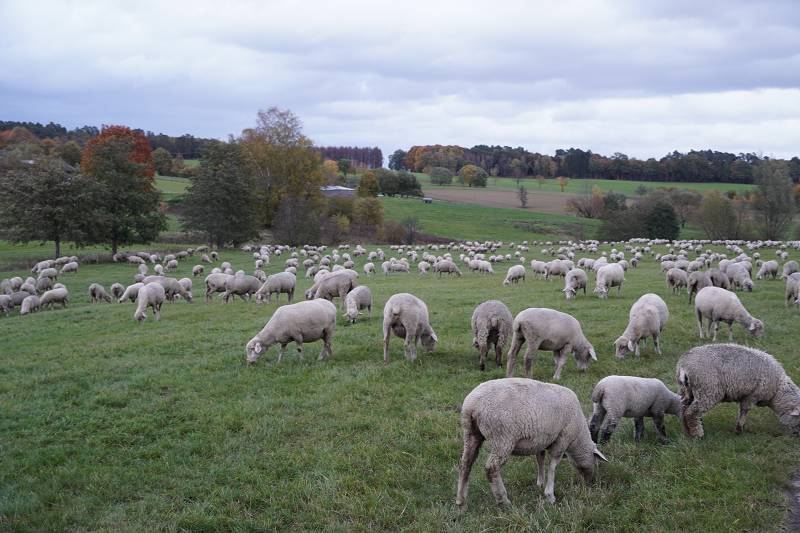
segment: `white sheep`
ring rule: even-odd
[[[363,269],[364,273],[368,275],[374,275],[375,273],[375,267],[374,263],[370,262],[366,262],[368,263],[364,264]]]
[[[287,294],[288,300],[288,304],[292,302],[293,297],[296,286],[296,275],[286,272],[281,272],[269,276],[265,282],[261,286],[256,293],[256,303],[263,303],[264,301],[271,302],[271,297],[274,292],[278,300],[281,293]]]
[[[40,310],[41,303],[39,297],[35,295],[30,295],[23,300],[21,306],[20,315],[24,315],[35,312]]]
[[[97,283],[94,283],[90,285],[88,290],[90,298],[92,304],[103,301],[110,303],[111,301],[111,296],[107,293],[105,289],[102,285]]]
[[[665,277],[667,288],[671,289],[672,294],[676,294],[682,288],[686,288],[688,285],[688,275],[686,271],[678,268],[670,268],[667,272]]]
[[[140,325],[146,318],[146,311],[149,306],[152,310],[156,321],[160,321],[160,309],[166,297],[164,287],[159,283],[154,282],[142,286],[138,291],[137,302],[137,306],[135,311],[133,317]]]
[[[525,277],[526,273],[524,265],[516,265],[509,267],[506,277],[503,282],[503,285],[508,285],[512,283],[517,284],[520,280],[525,281]]]
[[[593,404],[593,413],[588,427],[593,441],[601,443],[608,442],[621,418],[634,418],[634,440],[641,441],[644,431],[644,417],[652,417],[659,442],[664,443],[668,442],[664,425],[664,414],[670,414],[680,417],[682,407],[680,396],[669,390],[660,379],[611,375],[602,379],[595,385],[591,397]],[[603,431],[599,434],[602,427]]]
[[[6,316],[10,315],[14,308],[14,304],[12,299],[10,295],[4,294],[0,294],[0,309]]]
[[[438,273],[439,277],[446,273],[450,276],[454,274],[459,277],[462,275],[460,270],[456,264],[452,261],[448,259],[443,259],[436,262],[433,266],[433,271]]]
[[[110,286],[111,293],[115,299],[119,299],[124,293],[125,292],[125,288],[122,284],[115,282]]]
[[[118,300],[118,303],[122,303],[127,300],[135,302],[138,296],[139,289],[145,284],[141,282],[137,282],[127,287],[123,293]]]
[[[331,341],[335,327],[336,315],[336,306],[327,300],[317,299],[286,305],[278,308],[260,332],[246,344],[246,359],[248,363],[255,363],[273,344],[279,344],[280,348],[277,360],[280,363],[288,342],[295,342],[298,354],[302,360],[304,343],[322,340],[324,345],[319,358],[326,359],[332,356]]]
[[[691,305],[694,295],[700,290],[709,286],[713,286],[713,282],[708,272],[696,271],[689,274],[687,282],[687,290],[689,297],[689,302]]]
[[[226,283],[229,278],[233,277],[232,275],[219,272],[210,274],[205,278],[204,282],[205,288],[206,286],[205,297],[207,302],[211,301],[214,293],[224,293],[226,289]]]
[[[420,299],[408,293],[400,293],[392,295],[385,304],[383,319],[384,363],[388,364],[388,350],[390,337],[392,332],[404,341],[406,358],[410,361],[415,361],[417,355],[416,346],[420,341],[428,353],[433,351],[438,340],[435,332],[429,322],[429,316],[426,304]]]
[[[586,272],[579,268],[574,268],[569,270],[565,276],[565,286],[562,290],[565,294],[566,299],[570,300],[575,298],[578,290],[582,289],[585,296],[588,279]]]
[[[760,280],[766,278],[764,277],[770,276],[774,280],[777,278],[779,265],[776,260],[770,260],[763,263],[760,268],[757,274],[756,278]]]
[[[479,359],[480,369],[484,371],[489,345],[494,345],[496,366],[502,366],[502,351],[511,335],[513,322],[513,316],[505,304],[497,300],[489,300],[478,305],[473,312],[471,319],[471,326],[473,333],[473,346],[479,350]]]
[[[561,373],[569,354],[573,353],[579,369],[585,372],[589,360],[597,360],[595,350],[584,335],[579,322],[571,315],[547,308],[527,308],[515,317],[512,327],[512,343],[508,354],[506,377],[512,377],[517,357],[523,343],[528,343],[525,355],[525,377],[530,378],[537,349],[553,351],[556,369],[552,379],[560,379]]]
[[[621,266],[615,263],[611,263],[603,266],[598,269],[596,275],[596,286],[594,291],[601,298],[607,298],[609,289],[614,287],[618,287],[618,295],[621,291],[621,288],[625,280],[624,275],[624,271]]]
[[[367,309],[371,320],[371,310],[373,302],[371,292],[369,288],[363,285],[354,288],[346,295],[344,300],[345,308],[345,317],[347,317],[351,324],[355,324],[359,312],[363,309]]]
[[[63,287],[54,288],[45,292],[40,299],[40,306],[42,309],[51,307],[56,303],[60,303],[64,309],[66,307],[69,301],[69,294],[67,288]]]
[[[653,338],[655,349],[658,354],[662,354],[660,342],[661,334],[669,317],[668,307],[662,298],[652,293],[648,293],[640,297],[630,308],[628,325],[622,334],[615,342],[615,355],[619,358],[624,358],[627,353],[633,351],[638,358],[640,354],[639,341],[646,341],[647,336]]]
[[[676,367],[676,379],[681,393],[683,406],[682,417],[685,432],[691,437],[703,437],[702,416],[720,402],[739,402],[739,409],[735,429],[736,433],[741,433],[749,410],[755,406],[768,406],[774,411],[782,424],[790,429],[794,435],[800,435],[800,390],[773,356],[759,350],[734,344],[713,344],[692,348],[681,356]]]
[[[65,264],[64,265],[61,269],[59,273],[59,274],[72,273],[77,273],[78,271],[78,263],[74,261],[72,261]]]
[[[785,294],[785,306],[788,306],[790,302],[795,302],[800,296],[800,292],[798,292],[798,287],[800,287],[800,272],[796,272],[798,273],[793,273],[786,277]]]
[[[710,336],[713,326],[713,337],[712,341],[716,341],[720,321],[729,325],[729,340],[733,341],[732,327],[734,322],[738,323],[744,327],[755,337],[760,337],[764,331],[764,325],[762,321],[751,316],[741,303],[738,297],[733,292],[717,287],[705,287],[698,292],[695,301],[695,314],[701,339],[704,339],[703,324],[703,318],[707,317],[709,322],[706,335]]]
[[[538,487],[544,486],[544,495],[550,503],[555,503],[554,488],[556,468],[566,454],[587,483],[593,481],[596,469],[596,458],[607,461],[592,439],[578,399],[574,392],[565,387],[522,378],[507,378],[487,381],[474,388],[466,397],[461,407],[461,425],[463,433],[463,449],[455,504],[463,508],[466,502],[470,471],[484,441],[491,442],[491,451],[487,456],[486,471],[497,505],[506,505],[510,503],[501,475],[501,468],[511,455],[536,455],[538,469],[536,482]],[[549,465],[545,484],[545,452],[549,452]]]

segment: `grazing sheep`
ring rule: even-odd
[[[171,259],[166,263],[165,268],[168,271],[173,271],[178,269],[178,261],[175,259]]]
[[[50,278],[56,281],[58,276],[58,271],[54,268],[47,268],[40,271],[37,276],[39,279],[44,278]]]
[[[620,418],[634,418],[634,441],[641,441],[644,431],[644,417],[652,417],[659,442],[663,444],[668,442],[664,426],[664,414],[670,414],[680,417],[681,409],[681,397],[669,390],[660,379],[612,375],[604,378],[595,385],[591,397],[593,404],[593,413],[589,426],[591,437],[594,442],[604,443],[608,441],[614,432]],[[603,430],[598,439],[598,434],[603,426]]]
[[[178,281],[185,291],[191,294],[192,290],[193,284],[192,280],[189,278],[183,278]]]
[[[89,286],[89,294],[92,304],[102,301],[111,302],[111,296],[108,294],[103,286],[97,283],[94,283]]]
[[[125,292],[125,288],[122,284],[118,283],[113,283],[110,288],[111,292],[111,293],[115,299],[119,299],[124,293]]]
[[[800,435],[800,390],[785,372],[781,364],[772,356],[760,350],[734,344],[713,344],[692,348],[681,356],[676,366],[676,377],[683,404],[682,419],[685,432],[691,437],[703,437],[702,416],[720,402],[739,402],[739,410],[735,427],[735,433],[742,433],[748,411],[754,406],[768,406],[774,411],[782,424],[790,429],[794,435]]]
[[[204,266],[198,264],[193,267],[192,272],[193,277],[196,277],[203,274],[204,272]]]
[[[700,337],[704,338],[702,318],[707,317],[709,321],[706,335],[710,336],[713,325],[713,337],[712,341],[716,341],[720,321],[729,325],[729,341],[733,341],[732,328],[733,323],[737,322],[744,327],[755,337],[763,335],[764,327],[763,322],[751,316],[734,293],[717,287],[707,287],[698,292],[695,301],[695,311]]]
[[[363,266],[363,270],[365,274],[370,275],[374,275],[375,273],[375,267],[374,263],[370,262],[368,262]]]
[[[419,274],[422,275],[427,274],[430,268],[431,268],[431,264],[428,262],[423,260],[419,262],[417,266],[418,268]]]
[[[785,306],[788,306],[790,302],[794,302],[800,297],[800,293],[798,291],[798,287],[800,287],[800,272],[795,272],[786,277],[785,296]]]
[[[706,272],[696,271],[689,274],[687,282],[687,290],[689,297],[689,304],[692,303],[694,295],[702,289],[709,286],[714,286],[710,275]]]
[[[527,342],[527,348],[525,354],[525,377],[530,378],[537,350],[553,351],[555,366],[554,380],[559,380],[569,354],[573,353],[579,369],[585,372],[589,360],[597,360],[594,348],[584,336],[579,322],[571,315],[547,308],[527,308],[515,317],[512,327],[512,343],[507,358],[507,366],[506,377],[513,377],[516,358],[523,344]]]
[[[433,264],[433,271],[437,273],[441,277],[445,272],[449,276],[454,274],[460,277],[462,274],[460,270],[456,264],[452,261],[448,259],[443,259]]]
[[[747,269],[739,264],[733,264],[728,266],[727,273],[732,282],[734,289],[745,290],[748,292],[752,292],[753,288],[753,282]]]
[[[582,289],[585,296],[588,279],[586,272],[579,268],[574,268],[567,272],[565,279],[565,286],[562,290],[565,294],[567,301],[575,298],[578,290]]]
[[[688,285],[688,276],[686,271],[678,268],[672,268],[667,271],[665,278],[667,286],[674,295],[682,288],[686,288]]]
[[[287,272],[281,272],[269,276],[265,282],[261,286],[256,293],[256,302],[261,303],[265,300],[271,303],[271,295],[275,292],[277,300],[282,292],[288,295],[288,303],[292,302],[293,297],[296,286],[296,276]]]
[[[192,303],[192,295],[191,290],[187,291],[183,285],[176,279],[171,277],[157,276],[148,276],[142,281],[146,285],[152,283],[158,283],[164,288],[166,300],[173,301],[177,298],[175,297],[180,297],[190,303]]]
[[[657,294],[649,293],[642,296],[631,306],[628,325],[622,334],[615,342],[615,356],[623,359],[628,352],[633,351],[638,358],[640,354],[639,341],[646,341],[646,338],[652,336],[656,352],[661,355],[660,337],[669,317],[667,305]]]
[[[237,274],[226,279],[225,284],[225,290],[222,297],[224,303],[228,303],[233,295],[239,296],[244,301],[250,299],[252,295],[256,294],[262,285],[258,278],[250,275],[242,274]]]
[[[555,276],[565,276],[568,271],[572,268],[571,262],[558,259],[556,259],[545,264],[545,274],[544,279],[549,280],[550,277]]]
[[[280,362],[289,342],[296,342],[298,355],[302,360],[303,350],[303,343],[322,340],[324,345],[319,357],[322,361],[332,356],[331,341],[335,327],[336,315],[336,307],[330,301],[318,299],[290,304],[278,308],[261,331],[246,344],[246,359],[248,363],[254,363],[274,344],[280,344],[277,362]]]
[[[721,288],[728,290],[730,289],[730,280],[727,274],[720,269],[712,269],[708,272],[713,286]]]
[[[137,270],[140,274],[142,274],[146,275],[148,271],[148,267],[145,263],[141,263],[143,264],[138,265]],[[156,265],[157,268],[160,265]]]
[[[10,296],[5,294],[0,294],[0,309],[4,314],[8,316],[14,308],[14,303]]]
[[[383,321],[384,363],[388,364],[388,350],[390,337],[392,332],[398,337],[404,340],[406,358],[411,362],[415,361],[417,355],[416,346],[419,340],[428,353],[433,351],[438,340],[435,332],[430,325],[427,306],[422,300],[408,293],[400,293],[392,295],[385,304]]]
[[[208,264],[213,264],[213,263],[208,254],[203,254],[201,257],[201,262],[204,262]]]
[[[336,297],[341,297],[341,308],[344,309],[344,297],[353,289],[358,286],[357,273],[352,270],[345,269],[333,272],[320,280],[313,296],[314,299],[321,298],[331,300]]]
[[[800,271],[800,267],[798,267],[797,261],[792,260],[787,262],[783,265],[781,279],[786,279],[790,275],[796,272]]]
[[[118,303],[122,303],[126,300],[133,302],[135,302],[138,296],[139,289],[145,284],[141,282],[137,282],[127,287],[123,293],[118,300]]]
[[[214,293],[224,293],[226,289],[226,282],[232,275],[221,273],[212,273],[205,277],[204,284],[206,288],[205,297],[207,302],[211,301]]]
[[[597,458],[608,461],[592,440],[579,400],[573,391],[565,387],[522,378],[508,378],[487,381],[474,388],[466,397],[461,407],[461,424],[463,432],[463,449],[455,504],[462,508],[466,502],[470,471],[485,439],[492,444],[485,468],[497,505],[506,505],[510,503],[501,475],[501,469],[510,455],[536,455],[538,469],[536,486],[544,487],[544,495],[550,503],[555,503],[554,486],[556,468],[566,453],[587,483],[594,479]],[[545,452],[549,452],[550,460],[545,484]]]
[[[517,284],[520,280],[525,281],[525,277],[526,273],[524,265],[516,265],[509,267],[506,277],[503,282],[503,285],[508,285],[512,283]]]
[[[20,311],[20,315],[24,315],[35,312],[40,310],[41,304],[39,297],[35,295],[32,295],[25,298],[22,302]]]
[[[604,299],[608,297],[609,288],[618,287],[618,295],[624,282],[624,271],[621,266],[615,263],[611,263],[603,266],[597,270],[596,279],[596,286],[594,291],[599,297]]]
[[[763,279],[769,275],[774,281],[777,278],[779,265],[777,261],[773,260],[770,260],[763,263],[760,268],[756,276],[759,280]]]
[[[531,260],[530,262],[531,270],[535,277],[538,277],[546,280],[548,271],[547,269],[547,265],[544,261],[536,260]]]
[[[363,309],[367,309],[371,320],[371,310],[373,302],[371,292],[369,288],[363,285],[356,287],[347,294],[344,300],[345,308],[345,315],[352,325],[355,323],[359,312]]]
[[[50,308],[56,303],[61,303],[62,308],[66,308],[69,301],[69,294],[67,289],[63,287],[56,288],[46,291],[42,296],[40,300],[40,308]]]
[[[133,317],[140,325],[146,318],[146,311],[149,306],[152,310],[156,321],[160,321],[160,309],[166,297],[165,290],[161,284],[156,282],[152,282],[141,287],[138,292],[137,303],[137,307],[134,313]]]
[[[485,370],[485,363],[489,345],[494,345],[496,366],[502,366],[502,351],[511,335],[513,320],[513,315],[503,302],[496,300],[489,300],[478,305],[473,312],[471,319],[471,325],[473,333],[473,346],[479,350],[479,362],[481,371]]]

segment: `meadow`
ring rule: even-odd
[[[482,470],[489,446],[484,447],[472,473],[467,510],[460,514],[454,504],[457,471],[462,447],[458,410],[466,394],[484,380],[503,377],[505,371],[492,365],[480,372],[468,322],[475,305],[490,298],[502,299],[515,314],[528,307],[552,307],[577,317],[600,359],[581,374],[571,359],[560,383],[576,391],[588,416],[592,385],[609,373],[658,377],[674,390],[676,359],[699,342],[686,294],[670,295],[653,259],[648,257],[605,302],[589,294],[566,302],[559,281],[528,280],[518,286],[501,285],[506,265],[499,264],[493,277],[467,273],[459,278],[398,274],[359,278],[372,289],[375,301],[372,317],[363,316],[354,326],[338,322],[330,361],[316,361],[320,344],[309,344],[302,362],[291,352],[277,365],[275,347],[254,366],[244,364],[244,346],[285,300],[268,304],[204,302],[201,278],[195,279],[194,302],[165,303],[160,322],[135,323],[132,304],[90,304],[86,291],[89,283],[130,283],[136,268],[121,264],[83,265],[78,273],[60,278],[73,294],[69,308],[0,318],[0,447],[0,530],[356,530],[476,531],[481,530],[623,531],[734,530],[778,531],[787,518],[787,489],[800,464],[797,439],[787,435],[769,409],[753,409],[743,435],[734,435],[735,404],[721,404],[705,417],[706,437],[694,442],[682,436],[676,418],[667,417],[668,445],[658,445],[648,419],[644,442],[634,443],[632,420],[622,422],[610,443],[600,447],[611,462],[600,465],[598,482],[587,488],[566,460],[557,468],[556,505],[547,504],[536,485],[534,458],[512,457],[502,471],[513,505],[497,508]],[[796,348],[797,310],[782,307],[783,282],[757,280],[755,292],[739,295],[749,311],[766,322],[766,336],[753,340],[737,325],[736,339],[774,354],[796,380],[800,377],[800,360]],[[408,291],[426,300],[440,342],[433,354],[422,354],[415,364],[405,361],[400,339],[392,339],[390,363],[383,366],[381,340],[382,305],[392,293]],[[671,315],[663,338],[664,356],[657,356],[649,344],[640,358],[615,359],[611,344],[626,326],[629,306],[644,292],[656,292],[668,303]],[[549,353],[541,352],[534,366],[534,378],[550,382],[554,366]],[[220,257],[249,272],[253,267],[250,253],[223,250]],[[189,276],[197,257],[181,263],[175,277]],[[274,257],[267,273],[282,270],[283,257]],[[28,274],[24,269],[0,272],[0,277]],[[311,283],[299,277],[298,298]],[[526,260],[543,257],[533,246]]]

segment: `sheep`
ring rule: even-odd
[[[122,284],[118,283],[113,283],[110,288],[111,292],[111,293],[115,299],[119,299],[123,294],[125,292],[125,288]]]
[[[633,351],[638,358],[640,354],[639,341],[646,341],[647,337],[652,336],[656,352],[662,355],[660,342],[661,334],[669,317],[669,313],[666,303],[657,295],[650,292],[640,297],[630,308],[628,325],[622,334],[615,342],[615,356],[623,359],[628,352]]]
[[[688,276],[686,271],[676,268],[671,268],[667,272],[665,277],[667,288],[671,289],[672,294],[676,294],[680,289],[688,286]]]
[[[730,289],[730,280],[726,273],[719,269],[711,269],[708,273],[711,280],[713,286],[721,288],[728,290]]]
[[[111,302],[111,296],[108,294],[103,286],[97,283],[92,283],[89,287],[88,291],[92,304],[102,301]]]
[[[40,308],[50,308],[56,303],[61,303],[62,308],[66,308],[69,301],[69,294],[67,289],[63,287],[56,288],[46,291],[42,296],[40,300]]]
[[[384,364],[388,364],[388,350],[390,337],[392,332],[398,337],[404,340],[406,359],[412,362],[416,360],[417,355],[416,344],[420,341],[429,354],[435,349],[438,338],[430,324],[427,306],[422,300],[408,293],[397,293],[390,297],[384,306],[383,325],[383,338],[384,346],[383,352]]]
[[[35,264],[31,269],[31,273],[37,273],[45,269],[50,268],[56,263],[52,260],[44,260]]]
[[[212,260],[215,261],[219,260],[219,255],[217,251],[211,251],[210,254]]]
[[[446,273],[450,276],[454,274],[459,277],[461,277],[462,273],[456,264],[452,261],[448,259],[443,259],[433,264],[433,271],[438,273],[439,277]]]
[[[618,295],[621,291],[621,288],[624,282],[624,271],[621,266],[615,263],[611,263],[603,266],[597,270],[596,279],[596,286],[594,291],[599,297],[603,299],[607,298],[609,289],[614,287],[618,287]]]
[[[576,297],[578,290],[582,289],[586,296],[586,289],[588,282],[588,278],[586,272],[579,268],[573,268],[566,273],[565,280],[565,286],[562,290],[565,294],[566,299],[570,300]]]
[[[24,292],[28,292],[30,294],[36,294],[37,292],[35,284],[35,281],[33,284],[27,281],[20,286],[20,291]]]
[[[774,357],[762,351],[735,344],[713,344],[693,348],[682,355],[676,364],[676,378],[683,403],[682,418],[684,430],[689,437],[703,437],[702,416],[720,402],[739,402],[739,411],[735,426],[735,433],[742,433],[748,412],[754,406],[769,406],[783,424],[795,435],[800,435],[800,390]]]
[[[41,303],[39,297],[35,295],[30,295],[23,300],[21,306],[20,315],[24,315],[35,312],[40,310]]]
[[[510,455],[536,455],[538,469],[536,486],[544,487],[544,495],[551,504],[555,502],[554,490],[555,472],[560,461],[566,454],[588,484],[594,479],[597,458],[608,461],[592,440],[579,400],[573,391],[565,387],[522,378],[507,378],[487,381],[474,388],[465,398],[461,410],[460,421],[463,433],[463,448],[455,504],[463,509],[466,502],[470,471],[485,439],[492,444],[485,468],[497,505],[510,504],[500,471]],[[545,451],[549,452],[549,465],[545,484]]]
[[[129,255],[131,256],[127,256],[127,262],[131,264],[135,264],[137,265],[145,263],[143,258],[133,255]]]
[[[479,362],[481,371],[485,371],[485,363],[490,343],[494,345],[495,361],[498,367],[502,365],[502,351],[511,335],[513,320],[513,316],[508,308],[503,302],[496,300],[489,300],[478,305],[473,312],[471,319],[471,327],[474,335],[473,340],[473,346],[479,350]]]
[[[172,259],[166,262],[165,269],[166,271],[170,271],[177,270],[179,265],[177,259]]]
[[[634,441],[641,441],[644,431],[644,417],[652,417],[659,442],[665,445],[668,441],[664,425],[664,414],[670,414],[680,417],[682,407],[680,396],[669,390],[660,379],[611,375],[600,380],[595,386],[592,392],[593,412],[589,425],[590,434],[593,441],[601,444],[608,441],[614,432],[620,418],[634,418]]]
[[[702,289],[709,286],[713,286],[712,280],[708,272],[695,271],[689,274],[687,281],[687,290],[689,297],[689,304],[692,303],[694,295]]]
[[[477,272],[484,274],[494,274],[494,272],[491,264],[489,261],[481,260],[477,260]]]
[[[191,279],[186,277],[179,280],[178,279],[178,283],[182,286],[184,290],[191,294],[193,285],[193,283]]]
[[[245,349],[247,363],[253,364],[274,344],[280,344],[277,362],[281,361],[288,342],[296,342],[298,355],[302,360],[303,352],[303,343],[323,340],[323,348],[318,359],[323,360],[332,356],[331,342],[335,327],[336,317],[336,306],[329,301],[317,299],[289,304],[278,308],[260,332],[248,342]]]
[[[431,268],[431,264],[429,262],[422,260],[424,261],[420,261],[417,265],[418,269],[420,275],[424,275],[428,273],[429,269]]]
[[[178,295],[189,303],[192,303],[192,295],[191,290],[187,291],[183,285],[175,278],[160,276],[148,276],[142,281],[146,285],[152,283],[158,283],[165,289],[165,298],[173,302]]]
[[[508,285],[512,283],[517,284],[520,280],[525,281],[525,267],[522,265],[516,265],[509,267],[506,277],[503,282],[503,285]]]
[[[798,287],[800,287],[800,272],[790,274],[786,279],[785,294],[785,306],[788,306],[790,302],[794,302],[798,298],[800,297],[800,293],[798,291]]]
[[[212,273],[205,277],[204,284],[206,288],[205,295],[206,301],[209,302],[212,300],[213,294],[219,292],[224,293],[226,289],[226,282],[232,275],[221,273]]]
[[[122,303],[127,300],[133,302],[137,300],[139,290],[145,283],[137,282],[127,287],[123,293],[118,299],[118,303]]]
[[[222,297],[224,303],[228,303],[233,295],[237,295],[243,300],[250,299],[252,295],[256,294],[263,284],[254,276],[243,274],[238,274],[233,276],[228,277],[225,282],[225,290]]]
[[[341,298],[341,306],[344,310],[344,299],[346,295],[358,285],[357,277],[357,273],[351,270],[343,269],[343,270],[332,272],[320,280],[313,297],[314,299],[321,298],[331,300],[337,296]]]
[[[196,277],[203,274],[204,272],[204,266],[199,264],[193,267],[192,272],[193,277]]]
[[[797,261],[792,260],[787,262],[783,265],[781,279],[785,279],[793,273],[800,271],[800,267],[798,267]]]
[[[161,276],[163,276],[165,272],[164,267],[160,264],[156,264],[154,267],[154,271],[156,275]],[[143,273],[140,267],[140,273],[145,274],[146,274],[146,268],[145,268]]]
[[[523,343],[528,343],[525,355],[525,377],[530,378],[537,350],[541,349],[553,352],[556,369],[552,379],[559,380],[569,354],[573,353],[579,369],[585,372],[589,360],[597,360],[594,348],[584,336],[579,322],[571,315],[547,308],[527,308],[515,317],[512,327],[512,344],[508,353],[506,377],[512,377],[517,357]]]
[[[144,274],[146,275],[148,271],[148,267],[144,262],[137,267],[137,271],[142,274]]]
[[[547,265],[544,261],[536,260],[531,260],[530,263],[532,273],[537,277],[544,279],[546,279],[548,271],[547,269]]]
[[[709,321],[706,335],[710,336],[713,325],[713,342],[716,341],[720,321],[727,323],[729,327],[729,341],[733,341],[732,326],[735,321],[743,326],[755,337],[760,337],[764,331],[764,325],[762,321],[751,316],[734,293],[717,287],[706,287],[697,293],[695,300],[695,311],[700,337],[704,338],[702,318],[707,317]]]
[[[370,275],[374,275],[375,273],[375,267],[374,263],[370,262],[368,262],[363,266],[363,270],[365,274]]]
[[[282,292],[288,295],[288,303],[292,302],[293,297],[296,286],[296,276],[287,272],[281,272],[269,276],[265,282],[261,286],[256,293],[256,302],[261,303],[265,300],[271,303],[271,295],[275,292],[277,300]]]
[[[347,317],[351,324],[355,324],[359,312],[363,309],[367,309],[371,320],[371,310],[373,302],[371,292],[369,288],[362,285],[355,288],[348,293],[345,298],[344,301],[346,311],[344,316]]]
[[[56,281],[58,276],[58,271],[54,268],[47,268],[40,271],[37,276],[39,279],[44,278],[50,278]]]
[[[213,263],[208,254],[203,254],[201,257],[201,262],[204,262],[208,264],[213,264]]]
[[[778,274],[778,262],[774,260],[770,260],[763,263],[760,268],[756,276],[756,278],[760,280],[765,278],[766,276],[770,276],[774,281]]]
[[[734,289],[745,290],[748,292],[752,292],[753,288],[753,282],[748,272],[744,266],[740,266],[740,264],[733,264],[728,267],[727,271],[728,275],[731,279]]]
[[[5,294],[0,294],[0,309],[4,314],[8,316],[14,308],[14,303],[10,296]]]
[[[152,282],[141,287],[138,292],[137,305],[133,317],[140,325],[146,318],[146,311],[149,306],[152,310],[156,321],[160,321],[160,309],[166,297],[164,288],[160,283]]]
[[[570,262],[558,259],[556,259],[545,264],[545,274],[544,279],[548,280],[552,276],[565,276],[566,274],[571,268]]]

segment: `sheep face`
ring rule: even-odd
[[[434,351],[436,343],[438,342],[438,338],[433,330],[424,332],[421,336],[421,342],[428,354]]]
[[[589,361],[592,360],[596,361],[597,359],[595,351],[593,347],[589,344],[585,346],[574,349],[574,354],[578,368],[582,372],[587,370]]]
[[[764,332],[764,325],[762,321],[758,319],[753,319],[747,329],[753,336],[758,338],[762,336]]]
[[[570,456],[568,457],[574,466],[580,473],[587,484],[593,482],[597,469],[598,461],[608,462],[608,460],[595,446],[592,455],[585,458],[581,458]]]
[[[569,288],[562,289],[565,294],[567,300],[571,300],[575,298],[576,296],[576,289],[571,287]]]
[[[267,350],[269,346],[262,343],[258,338],[253,338],[246,346],[246,359],[247,363],[252,364],[256,362]]]
[[[615,356],[620,359],[624,359],[627,354],[635,351],[635,347],[633,342],[625,337],[621,336],[614,342],[615,348]]]

